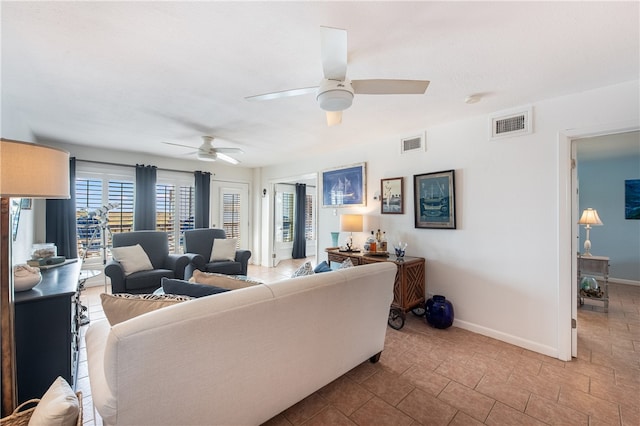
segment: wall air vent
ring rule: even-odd
[[[495,139],[533,133],[532,118],[532,107],[528,106],[511,110],[498,112],[493,114],[489,117],[490,133],[490,139]]]
[[[402,139],[401,140],[401,154],[413,152],[424,151],[426,150],[425,141],[425,134],[414,136]]]

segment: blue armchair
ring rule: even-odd
[[[169,254],[168,236],[166,232],[158,231],[136,231],[124,233],[113,233],[112,238],[113,248],[132,246],[139,244],[145,251],[154,269],[136,272],[126,275],[123,266],[116,260],[112,259],[105,265],[105,274],[111,279],[112,293],[132,293],[137,294],[152,293],[161,286],[162,277],[184,279],[185,269],[191,260],[187,255]]]
[[[226,234],[223,229],[207,228],[185,230],[184,235],[185,252],[191,261],[185,270],[185,279],[188,280],[193,275],[193,271],[197,269],[203,272],[211,272],[232,275],[247,275],[248,260],[251,256],[251,250],[236,250],[234,260],[220,261],[210,261],[212,250],[215,243],[214,239],[226,239]]]

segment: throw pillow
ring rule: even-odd
[[[338,269],[344,269],[352,267],[354,267],[354,266],[350,258],[348,258],[343,261]]]
[[[28,424],[31,425],[52,425],[71,426],[76,425],[79,413],[79,402],[77,396],[65,379],[59,376],[54,381],[39,401],[32,414]]]
[[[291,276],[291,278],[293,278],[303,276],[312,275],[314,274],[314,270],[312,266],[310,261],[307,261],[296,270]]]
[[[204,272],[197,270],[195,270],[192,277],[188,281],[194,283],[217,286],[226,289],[233,290],[247,287],[263,283],[261,281],[242,276],[236,276]]]
[[[186,296],[163,295],[143,294],[126,294],[124,293],[112,294],[100,293],[103,310],[107,319],[112,326],[140,315],[149,312],[184,301],[190,300],[193,298]]]
[[[162,277],[162,287],[165,293],[168,294],[188,296],[196,298],[229,291],[231,290],[211,285],[192,283],[187,281]]]
[[[148,270],[152,270],[153,267],[148,256],[142,247],[138,243],[134,246],[128,246],[113,248],[111,248],[111,252],[114,259],[118,261],[122,266],[124,270],[125,276],[127,276],[135,272]]]
[[[326,261],[323,261],[317,265],[314,269],[314,273],[316,273],[329,272],[333,270],[331,268]]]
[[[210,262],[219,261],[234,261],[237,244],[237,238],[231,238],[229,239],[214,239],[214,241],[210,258]]]

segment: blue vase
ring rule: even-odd
[[[454,312],[453,305],[443,296],[439,295],[435,295],[426,301],[425,306],[425,314],[427,322],[432,326],[436,328],[443,329],[450,327],[452,325],[454,318]]]
[[[339,232],[331,232],[332,240],[332,247],[338,247],[338,244]]]

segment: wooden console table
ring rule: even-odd
[[[331,248],[326,250],[328,257],[328,263],[334,262],[342,264],[348,257],[355,266],[379,262],[391,262],[395,263],[398,269],[396,274],[394,286],[394,298],[389,316],[389,325],[395,329],[401,329],[404,325],[406,313],[410,310],[416,315],[420,315],[424,314],[425,293],[425,259],[421,257],[404,256],[404,260],[400,261],[395,260],[395,256],[382,256],[366,255],[362,253],[346,252],[339,251],[339,249]]]
[[[35,398],[41,398],[46,391],[58,376],[62,376],[74,389],[78,363],[79,337],[79,314],[76,306],[79,274],[81,266],[79,261],[41,271],[42,281],[30,291],[15,292],[15,327],[18,403]]]

